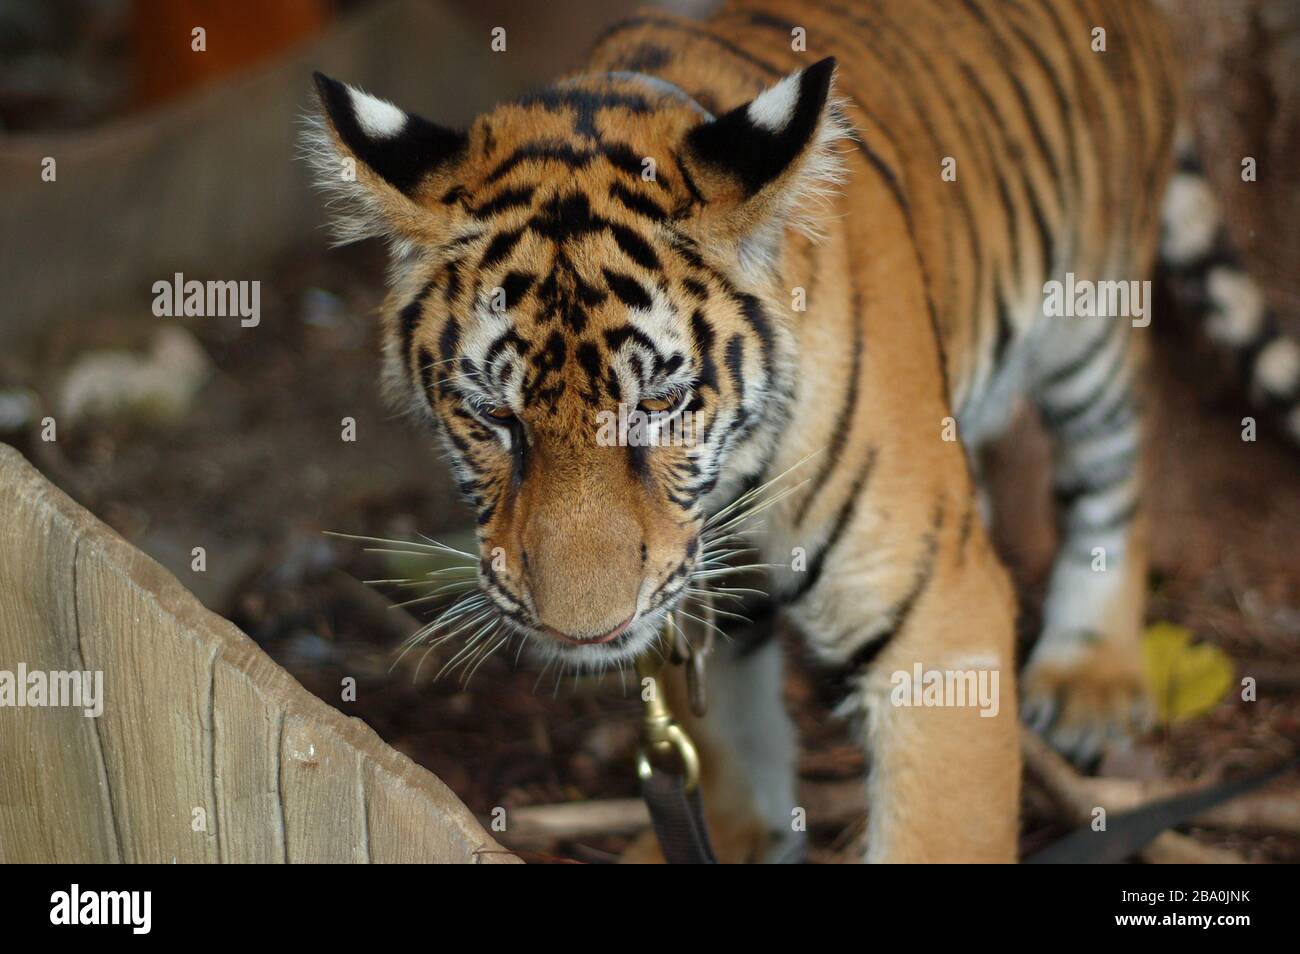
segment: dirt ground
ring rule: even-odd
[[[633,795],[637,704],[611,675],[598,684],[560,682],[501,652],[480,668],[467,689],[457,678],[431,679],[447,653],[433,653],[418,675],[407,662],[391,668],[407,622],[381,608],[360,580],[393,575],[384,558],[323,534],[329,530],[405,539],[449,533],[469,523],[427,434],[393,415],[378,398],[375,321],[382,264],[374,249],[288,257],[274,288],[264,292],[262,325],[246,330],[230,319],[188,319],[212,366],[212,375],[181,422],[168,425],[131,418],[67,427],[55,445],[8,435],[56,482],[126,537],[166,565],[210,607],[234,620],[313,693],[371,725],[383,738],[443,779],[474,811]],[[1258,676],[1260,700],[1249,704],[1231,694],[1208,714],[1153,732],[1129,758],[1101,766],[1109,776],[1208,782],[1293,756],[1300,742],[1300,557],[1300,455],[1263,426],[1255,443],[1241,440],[1241,417],[1253,412],[1197,337],[1171,320],[1160,329],[1152,371],[1155,411],[1151,620],[1178,623],[1231,655],[1241,673]],[[786,690],[802,734],[800,798],[809,811],[812,862],[840,862],[854,859],[862,828],[864,759],[846,726],[823,709],[811,677],[795,669]],[[1000,500],[1015,501],[997,535],[1023,595],[1025,635],[1032,637],[1051,541],[1042,438],[1028,421],[994,454]],[[7,380],[29,385],[45,404],[56,404],[60,377],[87,348],[137,346],[157,331],[159,319],[127,319],[107,314],[52,330],[26,353],[0,365]],[[1197,839],[1259,861],[1300,861],[1300,836],[1278,832],[1193,830]],[[1068,830],[1033,786],[1026,786],[1023,848],[1030,852]],[[627,838],[615,835],[551,844],[530,859],[614,860]],[[341,701],[341,682],[350,675],[359,683],[356,702]],[[199,544],[207,550],[207,568],[195,573],[189,554]],[[356,420],[356,441],[341,440],[344,417]],[[1278,792],[1297,792],[1295,777],[1274,783]]]

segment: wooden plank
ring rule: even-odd
[[[214,684],[215,742],[215,784],[219,849],[222,861],[229,863],[279,863],[287,860],[283,811],[280,798],[280,742],[284,720],[284,709],[266,695],[246,673],[218,659]]]
[[[281,782],[288,858],[291,863],[362,863],[368,861],[365,799],[359,754],[336,735],[302,714],[295,712],[285,717],[280,747]]]
[[[76,604],[83,654],[87,667],[105,672],[104,713],[99,722],[124,862],[193,863],[217,861],[216,812],[211,783],[211,715],[213,664],[217,647],[205,644],[160,607],[149,592],[122,574],[120,553],[107,553],[102,541],[86,535],[79,546],[76,563]],[[128,551],[126,557],[145,559],[138,551]]]
[[[0,863],[46,863],[74,858],[96,864],[119,860],[110,795],[99,742],[99,720],[86,717],[80,708],[0,708]],[[85,670],[78,643],[74,600],[74,572],[79,536],[70,520],[42,505],[43,480],[29,468],[0,467],[0,670],[17,675],[21,663],[30,671]]]
[[[0,444],[0,665],[104,670],[104,714],[96,720],[71,709],[0,709],[0,861],[393,861],[511,863],[519,860],[503,851],[444,784],[381,741],[364,723],[350,719],[307,692],[234,626],[204,608],[173,577],[45,481],[14,449]]]
[[[476,854],[481,845],[477,824],[471,829],[459,819],[434,811],[426,794],[403,779],[371,762],[364,766],[370,860],[376,863],[414,863],[424,861],[451,863],[494,861],[499,859],[482,857]],[[447,789],[445,797],[455,797]]]

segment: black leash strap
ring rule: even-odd
[[[688,793],[683,776],[656,770],[641,782],[642,795],[648,807],[652,823],[666,861],[670,864],[716,864],[717,860],[708,835],[698,788]]]
[[[1261,773],[1229,781],[1207,788],[1179,794],[1124,812],[1111,815],[1106,830],[1098,832],[1089,825],[1084,825],[1027,859],[1028,864],[1088,864],[1121,863],[1136,855],[1165,830],[1190,822],[1198,815],[1222,803],[1258,788],[1291,769],[1300,767],[1300,760],[1294,758]]]

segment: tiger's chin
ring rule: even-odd
[[[562,667],[582,673],[595,673],[631,667],[636,658],[654,646],[663,627],[663,620],[671,610],[672,606],[663,606],[632,620],[618,635],[606,640],[579,641],[566,638],[560,639],[539,630],[532,630],[527,634],[531,653],[546,665],[558,662]]]

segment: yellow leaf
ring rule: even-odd
[[[1218,647],[1208,644],[1192,644],[1192,632],[1185,627],[1160,621],[1147,628],[1142,641],[1144,665],[1157,717],[1164,724],[1193,717],[1209,711],[1229,692],[1234,680],[1235,668],[1230,658]]]

